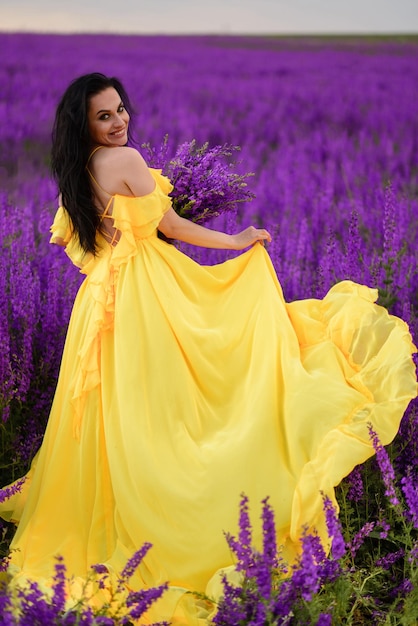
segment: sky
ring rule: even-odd
[[[0,0],[0,31],[59,32],[104,32],[142,34],[196,33],[235,34],[315,34],[418,33],[418,0],[73,0],[69,1],[51,0]]]

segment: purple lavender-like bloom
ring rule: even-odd
[[[346,479],[349,485],[349,489],[347,494],[347,498],[354,502],[359,502],[362,500],[364,493],[364,488],[361,469],[360,466],[356,466]]]
[[[238,540],[233,537],[230,533],[224,533],[229,546],[236,556],[238,561],[236,566],[237,570],[245,572],[245,576],[251,576],[254,571],[255,562],[254,558],[255,554],[252,547],[252,529],[249,514],[249,510],[248,497],[242,494],[240,504],[239,529]]]
[[[48,626],[56,623],[57,613],[52,603],[48,600],[35,582],[29,583],[29,589],[19,590],[18,593],[20,612],[19,621],[19,626],[33,626],[38,624]]]
[[[169,148],[168,133],[164,138],[163,142],[159,146],[152,145],[148,142],[141,145],[144,157],[149,167],[160,169],[164,169],[170,160],[169,152]]]
[[[374,431],[371,424],[368,425],[370,438],[371,438],[376,455],[376,458],[380,469],[385,487],[385,494],[388,498],[390,502],[394,507],[399,507],[399,502],[395,488],[395,472],[386,450],[381,444],[377,434]]]
[[[91,566],[91,570],[92,569],[98,574],[108,574],[108,568],[103,564],[98,563]]]
[[[359,231],[359,213],[354,209],[351,214],[348,236],[345,255],[346,272],[347,278],[358,282],[363,279],[362,272],[362,264],[363,266],[361,247],[362,249],[362,243]]]
[[[146,541],[140,549],[135,552],[133,556],[129,559],[122,571],[120,575],[120,579],[119,584],[120,588],[132,576],[147,553],[152,546],[152,544]]]
[[[0,502],[3,502],[21,491],[24,481],[25,483],[26,477],[23,477],[10,486],[3,489],[0,489]]]
[[[380,538],[382,539],[386,539],[388,536],[388,532],[390,531],[391,527],[389,523],[384,519],[381,520],[380,519],[378,524],[382,529],[380,532]]]
[[[235,210],[237,203],[250,200],[255,196],[247,188],[246,179],[252,174],[239,174],[233,171],[233,164],[227,161],[239,147],[227,144],[214,146],[210,149],[207,142],[198,148],[195,140],[181,144],[171,159],[167,161],[168,146],[166,137],[161,147],[156,149],[148,144],[143,145],[147,152],[149,161],[152,166],[162,168],[164,174],[168,176],[174,187],[170,195],[173,201],[173,208],[181,216],[196,222],[204,222],[223,213]]]
[[[105,565],[101,564],[95,564],[91,566],[91,568],[95,573],[99,575],[99,578],[97,578],[97,583],[99,588],[101,589],[105,589],[106,587],[106,582],[108,578],[108,569]]]
[[[393,597],[405,597],[411,593],[413,591],[414,587],[413,583],[407,578],[402,581],[402,583],[393,589],[392,590],[390,595]]]
[[[407,476],[403,476],[401,480],[402,491],[403,491],[408,509],[405,513],[406,517],[412,522],[415,528],[418,528],[418,483],[414,481],[413,474],[410,468],[409,469]]]
[[[404,557],[405,553],[403,549],[398,550],[398,551],[390,553],[376,560],[375,565],[384,569],[389,570],[392,565],[400,559]]]
[[[10,597],[7,591],[7,587],[4,583],[0,583],[0,626],[15,626],[16,622],[12,611],[13,611]]]
[[[251,567],[247,569],[247,575],[252,575],[255,579],[258,591],[263,598],[267,600],[270,598],[272,587],[272,577],[274,570],[278,565],[275,522],[273,510],[269,504],[267,497],[262,501],[263,505],[262,515],[263,533],[263,552],[260,554],[253,550]]]
[[[327,613],[321,613],[319,616],[316,626],[331,626],[332,624],[332,615]]]
[[[274,518],[274,514],[267,497],[263,501],[262,519],[263,533],[263,551],[259,552],[251,546],[252,538],[252,530],[249,515],[248,498],[242,494],[240,503],[239,534],[237,539],[228,534],[226,536],[229,546],[237,558],[237,564],[236,569],[244,572],[245,578],[242,587],[236,587],[230,584],[224,576],[223,582],[224,588],[224,596],[218,608],[214,623],[225,625],[242,623],[262,626],[267,618],[267,612],[274,610],[274,605],[276,601],[275,594],[272,594],[273,580],[278,571],[279,563],[277,554],[276,533]],[[283,611],[283,602],[276,610]],[[283,566],[280,571],[286,571]]]
[[[341,524],[336,513],[335,508],[329,497],[323,494],[323,507],[325,512],[328,535],[332,540],[331,551],[333,558],[338,560],[344,555],[346,550],[345,543],[342,533]]]
[[[167,583],[154,588],[141,590],[136,592],[129,593],[126,601],[126,605],[129,609],[129,617],[133,619],[137,619],[143,615],[156,600],[160,598],[168,587]]]
[[[318,544],[314,535],[305,535],[301,538],[302,546],[302,553],[299,558],[299,562],[292,575],[292,582],[298,590],[304,600],[309,602],[320,587],[320,579],[317,556]]]
[[[267,497],[262,501],[263,507],[262,515],[263,527],[263,560],[266,566],[272,568],[277,567],[278,563],[277,554],[276,531],[274,515],[274,512],[269,503],[269,498]]]
[[[62,556],[57,556],[57,562],[55,565],[55,575],[54,575],[52,588],[53,590],[52,603],[55,609],[58,613],[64,610],[65,605],[66,601],[66,568],[64,564]]]
[[[372,532],[375,526],[375,522],[366,522],[362,527],[348,544],[349,549],[353,560],[357,552],[364,542],[365,538]]]
[[[246,608],[241,600],[242,600],[242,589],[231,584],[224,575],[223,580],[223,588],[224,594],[219,604],[218,609],[213,619],[213,623],[217,626],[230,626],[233,624],[243,624],[247,614]]]
[[[280,586],[279,591],[276,598],[272,601],[270,609],[273,617],[277,619],[279,624],[283,622],[283,618],[291,617],[293,604],[297,601],[297,589],[293,582],[293,578],[288,580],[284,580]]]

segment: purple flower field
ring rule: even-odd
[[[160,146],[166,134],[171,156],[182,142],[239,145],[237,173],[254,172],[246,181],[255,199],[238,205],[237,211],[216,217],[210,224],[233,232],[238,226],[261,225],[271,231],[274,239],[268,248],[287,300],[322,296],[337,280],[350,279],[379,288],[379,302],[408,322],[417,343],[418,333],[418,39],[382,39],[203,37],[0,34],[0,242],[0,409],[2,417],[1,486],[22,475],[41,441],[56,381],[67,323],[75,293],[82,278],[57,246],[50,246],[48,232],[57,203],[57,193],[48,171],[51,126],[57,102],[69,82],[80,74],[97,71],[116,76],[123,82],[137,111],[133,122],[136,145]],[[345,537],[347,546],[367,522],[361,541],[372,542],[355,552],[369,564],[370,554],[381,559],[401,548],[383,543],[384,528],[392,527],[391,543],[395,543],[395,525],[390,513],[393,503],[384,504],[385,484],[376,496],[377,464],[375,459],[353,473],[340,490],[343,526],[351,514]],[[394,467],[393,483],[402,480],[407,519],[416,534],[418,515],[418,420],[415,401],[406,412],[399,435],[389,451]],[[182,247],[201,263],[216,263],[231,253]],[[398,561],[391,566],[392,588],[403,579]],[[379,623],[377,613],[371,621],[339,623]],[[382,528],[380,541],[374,528]]]

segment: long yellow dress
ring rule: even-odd
[[[260,501],[268,495],[275,510],[278,540],[290,560],[297,554],[302,526],[314,527],[327,542],[321,491],[334,499],[334,487],[357,465],[373,454],[367,427],[369,421],[385,445],[394,438],[407,405],[418,392],[411,354],[415,350],[406,324],[375,304],[376,290],[347,281],[335,285],[324,298],[285,303],[273,266],[264,247],[258,243],[238,257],[213,267],[201,266],[156,236],[157,225],[170,204],[171,184],[156,170],[151,170],[157,184],[153,192],[143,197],[113,196],[113,220],[121,236],[116,246],[103,240],[99,256],[84,255],[72,237],[67,215],[60,207],[52,227],[52,238],[63,237],[68,255],[86,276],[76,298],[68,330],[56,392],[44,441],[22,494],[2,504],[2,516],[20,521],[12,546],[11,570],[17,579],[50,580],[57,553],[64,557],[69,574],[84,579],[91,564],[102,563],[116,573],[146,540],[153,544],[138,572],[134,585],[141,587],[169,581],[174,591],[150,618],[169,619],[182,590],[204,591],[216,571],[233,564],[223,531],[236,532],[240,494],[245,493],[250,499],[256,535],[260,533]],[[190,615],[183,623],[199,623]]]

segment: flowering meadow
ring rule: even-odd
[[[208,224],[230,231],[253,224],[268,228],[274,237],[268,248],[287,300],[323,296],[336,281],[350,279],[379,289],[379,303],[408,322],[416,343],[418,331],[418,38],[310,38],[202,37],[0,34],[0,301],[0,486],[24,475],[41,441],[54,391],[71,305],[82,278],[58,246],[50,246],[48,232],[57,203],[57,192],[48,172],[51,127],[57,101],[70,81],[80,74],[97,71],[120,78],[134,103],[134,139],[138,148],[145,143],[159,150],[167,134],[168,159],[182,143],[240,146],[232,155],[238,174],[254,173],[245,179],[251,200],[237,204],[236,209],[212,218]],[[273,517],[268,503],[241,502],[239,536],[226,536],[244,579],[238,588],[225,581],[225,595],[213,620],[218,626],[292,624],[390,624],[417,625],[418,617],[418,403],[409,406],[395,441],[385,450],[371,430],[370,434],[377,455],[345,479],[338,489],[339,517],[324,499],[332,550],[327,556],[315,536],[303,536],[301,561],[289,570],[275,547]],[[35,588],[25,600],[20,619],[11,611],[6,584],[0,587],[0,624],[112,624],[129,622],[107,615],[95,616],[87,606],[67,614],[63,609],[62,588],[65,564],[58,562],[53,604],[48,604]],[[260,553],[252,548],[248,508],[255,514],[262,509],[265,545]],[[218,263],[232,253],[182,247],[199,262]],[[1,529],[1,556],[5,556],[14,528],[4,523]],[[132,619],[138,617],[150,598],[135,598]],[[11,494],[0,489],[1,500]]]

